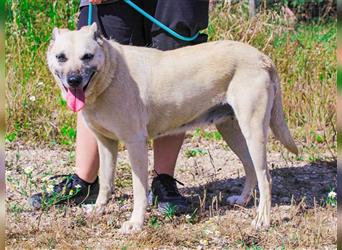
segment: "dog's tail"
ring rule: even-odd
[[[276,84],[277,90],[275,94],[274,102],[271,114],[270,126],[276,138],[291,152],[297,155],[298,155],[298,149],[292,136],[286,123],[284,116],[283,108],[282,103],[282,97],[280,87],[280,81],[277,73],[275,69],[274,67],[271,73],[273,79]]]

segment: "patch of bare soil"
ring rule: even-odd
[[[90,207],[53,207],[47,211],[36,211],[31,209],[27,203],[27,197],[41,189],[49,175],[73,173],[74,153],[55,148],[53,150],[45,148],[26,148],[22,145],[13,146],[6,153],[7,202],[6,206],[7,216],[6,225],[7,249],[65,248],[70,249],[135,249],[139,248],[150,249],[271,249],[336,249],[336,207],[326,204],[327,195],[336,185],[336,162],[318,162],[310,163],[296,160],[288,155],[273,151],[269,151],[268,160],[271,174],[273,178],[272,203],[272,227],[267,231],[256,231],[249,226],[256,213],[256,204],[259,200],[255,199],[246,207],[230,206],[224,201],[227,196],[240,193],[243,187],[244,179],[243,167],[235,155],[221,141],[187,138],[180,155],[177,165],[176,178],[186,185],[180,187],[181,193],[189,197],[194,213],[177,217],[159,215],[155,208],[150,208],[147,214],[143,232],[129,237],[120,235],[118,231],[121,223],[129,217],[132,207],[132,199],[131,178],[127,152],[123,151],[119,153],[116,185],[116,190],[106,209],[106,214],[98,218],[88,211]],[[150,168],[152,173],[152,154],[150,150]]]

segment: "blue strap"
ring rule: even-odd
[[[90,2],[89,4],[88,9],[88,25],[91,25],[92,23],[92,12],[93,6]]]
[[[182,35],[179,34],[162,23],[158,20],[152,16],[150,15],[130,0],[122,0],[138,12],[155,24],[176,38],[180,40],[187,41],[187,42],[195,40],[199,35],[201,33],[197,32],[194,36],[190,37],[186,37]],[[88,25],[91,25],[92,23],[92,4],[89,4],[88,13]]]

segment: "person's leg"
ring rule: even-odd
[[[208,1],[204,0],[200,1],[196,0],[175,0],[171,1],[167,0],[158,0],[155,12],[155,17],[172,29],[186,36],[193,36],[198,30],[206,28],[208,24]],[[185,134],[181,134],[177,135],[164,137],[154,140],[154,168],[158,174],[166,174],[173,176],[177,158],[184,140]],[[207,41],[206,35],[201,35],[199,38],[192,42],[187,42],[176,39],[163,31],[160,27],[153,25],[152,28],[152,46],[161,50],[170,50]]]
[[[83,180],[89,183],[93,183],[96,179],[99,168],[99,157],[97,143],[96,139],[92,132],[88,127],[84,124],[81,111],[77,115],[77,126],[76,149],[76,159],[75,166],[76,164],[76,169],[75,173]]]
[[[154,140],[153,144],[154,152],[154,167],[156,174],[152,182],[151,193],[149,197],[149,202],[158,201],[158,210],[162,212],[166,211],[170,206],[174,206],[177,213],[183,213],[188,211],[188,205],[185,198],[179,192],[177,188],[176,181],[173,177],[178,155],[184,140],[185,133],[177,135],[162,137]],[[200,29],[206,28],[208,21],[208,1],[204,0],[200,1],[196,0],[158,0],[155,11],[155,17],[170,28],[183,35],[188,36],[192,36]],[[201,35],[196,41],[190,42],[185,42],[172,37],[157,26],[153,24],[151,31],[152,46],[163,51],[170,50],[207,41],[207,36]]]
[[[34,208],[38,209],[55,204],[63,203],[68,201],[70,204],[93,203],[95,202],[98,195],[99,189],[97,174],[99,167],[99,160],[97,144],[96,140],[92,132],[84,124],[81,112],[77,113],[77,126],[76,149],[76,169],[75,174],[69,175],[53,187],[53,194],[48,193],[50,192],[36,193],[29,198],[29,204]]]
[[[153,140],[154,156],[154,167],[155,171],[159,174],[167,174],[174,177],[174,172],[178,155],[184,140],[185,135],[183,132],[182,134],[163,137]]]

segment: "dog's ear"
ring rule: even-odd
[[[89,27],[91,34],[92,32],[93,39],[97,42],[98,42],[99,45],[102,45],[103,43],[103,42],[101,38],[100,32],[98,30],[97,24],[94,22],[90,27],[90,29]]]
[[[54,27],[52,33],[52,39],[54,42],[60,33],[59,29],[56,27]]]
[[[67,29],[62,28],[60,29],[56,27],[55,26],[52,32],[52,40],[55,41],[58,36],[64,33],[66,33],[70,31]]]
[[[93,33],[95,33],[99,30],[98,29],[96,22],[95,22],[93,23],[92,23],[90,27],[90,31]]]

